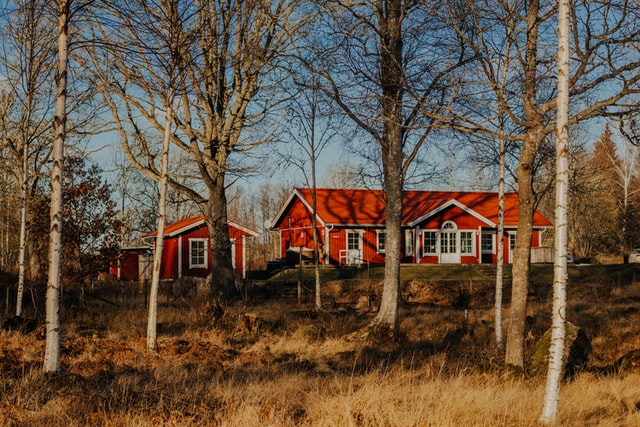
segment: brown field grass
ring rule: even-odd
[[[412,281],[405,284],[405,296],[414,302],[401,305],[401,335],[397,342],[370,343],[357,340],[358,332],[374,317],[376,306],[353,308],[361,293],[377,293],[377,283],[363,282],[346,290],[335,284],[327,287],[327,309],[319,313],[290,299],[276,297],[239,302],[226,308],[223,316],[197,298],[160,298],[158,351],[152,354],[145,349],[146,314],[143,298],[133,293],[123,297],[118,286],[104,285],[93,298],[67,303],[63,312],[61,373],[47,377],[41,373],[44,345],[42,326],[29,333],[12,330],[0,331],[0,425],[15,426],[381,426],[535,426],[542,406],[544,380],[501,369],[501,355],[493,346],[492,283],[449,288]],[[565,426],[640,426],[640,373],[633,359],[619,370],[616,363],[622,355],[640,347],[640,282],[602,277],[570,285],[568,320],[582,327],[592,341],[593,354],[589,367],[562,385],[558,424]],[[528,352],[550,323],[550,289],[545,283],[532,285],[527,334]],[[469,296],[467,314],[456,302],[465,291]]]

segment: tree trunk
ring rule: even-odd
[[[524,334],[527,305],[528,282],[529,278],[531,243],[533,232],[533,217],[535,210],[535,195],[533,187],[533,168],[539,142],[536,138],[544,138],[541,134],[536,133],[524,140],[519,165],[517,169],[518,185],[518,201],[519,205],[518,218],[518,228],[513,256],[512,275],[512,293],[508,324],[505,358],[505,363],[524,368]]]
[[[224,175],[219,175],[217,181],[209,191],[209,198],[207,204],[207,223],[210,236],[211,246],[211,296],[216,299],[229,300],[236,297],[238,292],[235,285],[235,274],[232,263],[231,256],[231,244],[228,229],[227,204],[226,195],[224,185]]]
[[[316,310],[322,310],[321,295],[321,288],[320,277],[319,260],[320,252],[318,247],[319,237],[318,239],[317,220],[317,193],[316,170],[316,154],[314,149],[311,156],[312,178],[312,192],[313,226],[314,264],[315,288],[315,306]],[[315,145],[315,116],[312,131],[312,140]]]
[[[384,188],[384,192],[386,197],[386,231],[385,254],[385,266],[384,273],[383,290],[380,307],[377,315],[373,321],[374,325],[383,327],[394,333],[398,331],[398,310],[400,281],[401,231],[402,193],[402,178],[398,179],[392,180],[388,173],[386,176]]]
[[[386,231],[385,254],[385,266],[382,297],[378,314],[373,321],[373,325],[383,327],[396,334],[398,328],[398,310],[400,279],[402,202],[402,194],[404,178],[403,173],[403,98],[404,84],[403,77],[402,2],[397,0],[390,0],[385,2],[381,2],[377,11],[379,23],[380,45],[380,77],[382,93],[381,103],[382,107],[383,133],[380,142],[384,176],[383,191],[385,199]]]
[[[166,218],[166,196],[168,184],[167,180],[171,126],[173,115],[173,107],[174,92],[170,87],[167,98],[164,138],[163,142],[159,188],[158,223],[155,247],[152,279],[149,297],[149,305],[147,331],[147,348],[152,351],[156,351],[157,335],[157,302],[161,271],[162,260],[164,241],[164,234]]]
[[[16,316],[22,316],[23,300],[25,276],[26,244],[26,231],[27,225],[26,221],[27,215],[27,201],[28,171],[28,147],[26,133],[23,133],[24,138],[22,172],[21,199],[21,212],[19,252],[19,268],[17,292],[16,303]]]
[[[568,216],[568,186],[569,182],[568,149],[568,114],[569,92],[569,0],[559,0],[558,43],[558,79],[556,149],[556,189],[554,291],[552,317],[552,333],[549,351],[549,367],[547,377],[543,410],[539,420],[547,425],[556,422],[560,390],[560,385],[563,375],[563,363],[566,329],[565,321],[566,317],[566,303],[568,228],[567,220]]]
[[[49,263],[46,299],[46,339],[43,369],[45,373],[57,372],[60,367],[60,320],[59,316],[60,304],[60,262],[62,223],[62,180],[64,156],[64,146],[66,126],[67,67],[68,63],[68,23],[71,0],[59,0],[58,5],[59,16],[58,25],[58,68],[56,78],[56,110],[54,120],[54,142],[51,177],[51,189]]]
[[[498,197],[498,214],[497,239],[497,261],[496,272],[495,295],[495,330],[496,346],[502,351],[504,344],[503,339],[502,314],[504,256],[504,208],[505,148],[505,142],[502,136],[499,142],[499,174]],[[503,130],[501,122],[501,135]]]

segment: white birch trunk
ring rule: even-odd
[[[312,173],[313,221],[312,229],[313,231],[314,257],[315,293],[315,306],[316,310],[322,310],[321,293],[321,288],[319,264],[319,257],[320,253],[318,249],[317,215],[317,192],[316,169],[315,118],[315,104],[312,118],[311,141],[311,161]]]
[[[68,51],[68,24],[70,4],[71,0],[59,0],[58,5],[59,12],[58,31],[58,69],[56,77],[56,111],[54,121],[54,136],[53,161],[51,175],[51,189],[49,261],[48,278],[46,296],[46,337],[44,361],[44,373],[51,373],[59,370],[60,352],[60,321],[59,317],[60,301],[60,263],[62,220],[62,181],[64,154],[64,146],[66,127],[66,103],[67,81]]]
[[[16,316],[21,317],[22,315],[24,288],[25,265],[26,251],[26,223],[27,201],[28,171],[28,147],[26,133],[23,133],[24,140],[22,169],[23,173],[21,187],[21,214],[19,250],[19,269],[16,302]]]
[[[565,341],[565,323],[567,271],[567,247],[568,175],[568,129],[569,77],[569,0],[559,0],[558,21],[558,82],[556,144],[556,189],[554,291],[552,315],[552,334],[549,352],[549,366],[545,391],[544,405],[540,419],[541,423],[550,424],[555,423],[557,416],[558,406],[563,369],[563,360]]]
[[[171,87],[168,92],[166,109],[167,109],[162,151],[161,170],[159,186],[158,226],[154,253],[153,272],[150,291],[147,332],[147,348],[152,351],[156,351],[157,335],[157,301],[160,279],[162,257],[164,242],[164,233],[166,218],[166,200],[167,184],[168,162],[170,136],[173,111],[173,103],[174,93]]]
[[[502,322],[502,314],[504,255],[504,246],[503,242],[504,228],[504,184],[505,175],[504,171],[505,165],[505,144],[504,137],[501,136],[499,143],[499,174],[498,197],[498,214],[497,241],[497,261],[496,272],[495,295],[495,330],[496,344],[499,349],[503,349],[504,345]],[[502,122],[501,124],[501,135],[502,133]]]

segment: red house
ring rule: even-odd
[[[486,192],[403,191],[402,243],[403,251],[402,262],[425,264],[449,263],[462,264],[497,263],[497,244],[503,244],[506,262],[511,262],[518,222],[518,206],[517,193],[505,194],[504,234],[497,237],[498,209],[498,193]],[[317,220],[316,227],[319,244],[318,248],[323,264],[350,265],[365,263],[382,264],[385,259],[385,212],[383,196],[381,190],[355,189],[317,189]],[[313,206],[311,189],[301,188],[294,190],[272,223],[272,229],[280,232],[281,257],[286,258],[287,252],[313,252]],[[541,246],[541,233],[553,224],[537,211],[534,216],[532,248]]]
[[[164,242],[161,267],[161,280],[173,280],[183,277],[207,277],[211,272],[211,261],[210,240],[204,215],[181,220],[165,226]],[[228,222],[228,229],[231,241],[232,264],[239,277],[246,278],[246,239],[250,236],[259,236],[256,232],[233,222]],[[157,231],[145,235],[144,238],[155,238]]]

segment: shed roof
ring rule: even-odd
[[[185,218],[169,224],[165,225],[164,236],[167,237],[173,237],[182,234],[200,226],[204,226],[206,217],[204,215],[196,216],[195,217]],[[248,235],[257,236],[260,234],[248,228],[240,225],[232,221],[227,221],[228,226],[238,229]],[[157,235],[157,230],[146,234],[142,237],[152,237]]]

